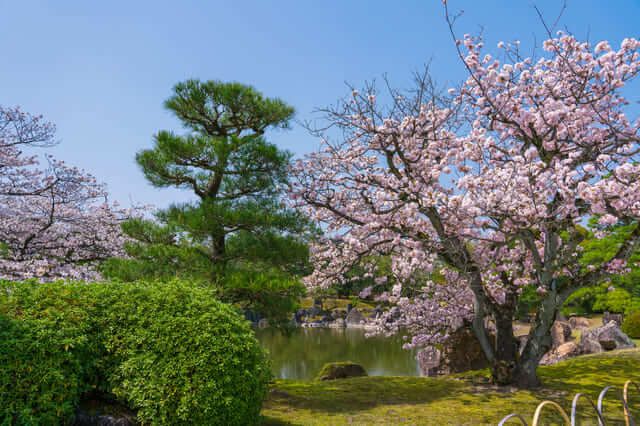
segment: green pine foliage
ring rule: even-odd
[[[164,104],[186,127],[185,135],[163,130],[156,134],[153,147],[139,152],[135,158],[148,181],[158,188],[172,187],[191,191],[196,201],[175,204],[157,213],[155,220],[132,220],[124,225],[124,232],[133,239],[127,246],[128,259],[114,259],[104,264],[102,272],[110,278],[126,281],[155,278],[163,279],[177,277],[213,284],[221,299],[280,318],[291,312],[280,312],[279,308],[292,309],[293,301],[286,303],[282,300],[300,294],[302,287],[296,277],[309,272],[307,241],[315,232],[309,221],[283,203],[291,155],[267,140],[265,134],[269,131],[287,128],[295,110],[279,99],[267,98],[250,86],[216,81],[188,80],[175,86],[172,95]],[[251,289],[259,290],[260,303],[256,303],[256,294]],[[244,276],[248,282],[239,282],[238,276]],[[269,299],[276,303],[268,306]],[[268,282],[269,277],[278,282]]]
[[[565,315],[574,314],[585,315],[607,311],[611,312],[628,314],[640,309],[640,251],[636,251],[630,258],[627,264],[629,269],[628,273],[609,276],[606,281],[593,286],[579,288],[568,298],[562,310]],[[620,245],[638,225],[634,223],[615,226],[606,238],[593,238],[593,233],[585,231],[587,236],[581,245],[580,262],[585,268],[589,265],[599,266],[608,261],[614,256]],[[590,223],[591,230],[598,229],[597,218],[593,218]]]
[[[74,412],[83,394],[96,390],[114,395],[138,413],[138,418],[143,424],[160,425],[202,424],[247,425],[256,423],[270,376],[269,364],[249,325],[234,308],[218,301],[211,289],[179,281],[161,283],[141,282],[123,284],[105,283],[0,283],[0,390],[0,424],[66,424],[72,422]]]

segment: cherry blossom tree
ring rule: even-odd
[[[70,166],[50,156],[46,156],[47,166],[42,168],[37,156],[25,154],[25,149],[54,145],[54,126],[43,119],[15,108],[0,107],[0,278],[12,280],[35,278],[45,281],[60,278],[87,279],[96,278],[95,265],[101,260],[122,254],[123,238],[120,229],[120,222],[126,212],[107,202],[107,195],[104,185],[97,183],[94,177],[75,167]]]
[[[593,45],[561,32],[545,41],[539,58],[522,57],[517,44],[499,43],[499,57],[483,54],[483,40],[467,35],[455,44],[469,76],[459,87],[441,94],[425,75],[411,96],[391,91],[392,102],[378,102],[375,88],[371,86],[326,111],[329,125],[323,139],[322,148],[295,164],[292,196],[296,204],[325,226],[328,236],[313,247],[315,271],[306,281],[311,289],[340,283],[346,270],[374,255],[391,255],[395,281],[391,291],[380,295],[395,304],[378,322],[385,331],[409,330],[409,347],[429,347],[446,341],[452,332],[469,323],[491,365],[494,382],[529,387],[540,385],[536,370],[542,356],[551,348],[550,330],[564,300],[579,287],[594,285],[623,270],[631,253],[638,247],[640,229],[636,224],[640,211],[640,120],[630,117],[623,89],[640,71],[640,41],[628,38],[615,50],[606,40]],[[596,239],[605,235],[614,224],[629,224],[629,230],[608,260],[586,265],[580,256],[587,233],[583,225],[592,217],[600,218]],[[540,299],[534,320],[522,348],[514,335],[513,321],[518,299],[524,286],[536,286]],[[375,287],[363,292],[375,294]]]

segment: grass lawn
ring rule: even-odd
[[[372,424],[443,425],[496,425],[507,413],[518,412],[530,422],[537,404],[546,399],[556,401],[568,411],[575,393],[583,392],[595,400],[604,386],[612,385],[620,389],[628,378],[640,384],[640,348],[579,357],[551,366],[538,369],[545,386],[537,391],[522,391],[511,388],[497,388],[488,383],[488,371],[480,371],[439,378],[405,377],[366,377],[323,382],[309,382],[286,380],[276,380],[262,409],[263,425],[368,425]],[[621,404],[615,401],[616,393],[610,391],[604,409],[608,424],[624,424]],[[630,391],[631,408],[636,420],[640,422],[640,395],[635,391]],[[580,412],[584,424],[597,424],[586,401],[582,400]],[[558,417],[547,416],[543,424],[563,424]]]

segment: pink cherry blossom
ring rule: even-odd
[[[105,187],[92,176],[75,167],[69,166],[62,161],[46,156],[46,166],[42,167],[37,157],[25,153],[31,147],[44,147],[52,145],[55,128],[40,117],[23,112],[18,108],[0,108],[0,279],[19,280],[33,278],[45,281],[59,278],[80,279],[90,279],[97,278],[95,267],[100,260],[123,254],[124,237],[120,228],[120,222],[128,214],[116,205],[108,203]]]
[[[608,274],[621,272],[640,238],[640,228],[633,232],[607,264],[584,268],[578,260],[583,237],[579,225],[598,214],[602,225],[612,225],[621,220],[634,221],[640,217],[640,119],[630,116],[623,90],[640,72],[640,40],[626,38],[617,51],[604,41],[593,47],[565,33],[544,42],[544,54],[536,59],[520,57],[511,45],[502,46],[514,61],[503,63],[482,52],[482,41],[467,34],[456,46],[470,77],[446,99],[428,92],[428,85],[420,86],[413,104],[407,97],[385,110],[356,91],[349,101],[327,112],[332,128],[340,128],[342,137],[326,134],[321,149],[296,163],[291,192],[296,205],[324,226],[327,237],[311,248],[316,270],[305,280],[310,289],[344,282],[344,274],[352,265],[382,254],[391,256],[393,273],[398,285],[414,289],[408,299],[397,287],[383,298],[397,305],[379,319],[380,331],[408,330],[412,336],[410,346],[430,346],[440,342],[465,323],[471,323],[487,357],[492,363],[511,358],[517,375],[529,362],[536,365],[548,346],[547,337],[560,304],[577,288],[602,281]],[[539,311],[520,360],[515,355],[512,322],[518,297],[525,285],[534,286],[541,298]],[[489,320],[497,324],[497,344],[492,346],[485,323]],[[432,270],[444,275],[445,282],[424,279]]]

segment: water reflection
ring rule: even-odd
[[[345,329],[301,328],[295,329],[291,335],[284,335],[275,330],[267,328],[256,330],[257,337],[263,346],[269,351],[274,375],[279,378],[308,380],[314,378],[323,365],[328,362],[343,361],[353,361],[364,366],[369,375],[384,376],[419,376],[419,371],[414,352],[402,349],[402,340],[400,336],[389,337],[379,336],[365,338],[365,332],[361,329]]]

